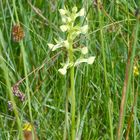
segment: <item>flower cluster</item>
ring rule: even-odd
[[[16,84],[12,87],[12,91],[14,95],[20,99],[21,102],[22,100],[22,103],[25,99],[25,95],[19,90],[19,86],[20,85]]]
[[[25,36],[25,34],[23,28],[22,29],[21,25],[17,24],[13,26],[12,29],[12,37],[13,41],[18,42],[20,42]]]
[[[25,99],[25,95],[19,90],[19,83],[15,84],[12,88],[12,91],[14,96],[18,97],[18,98],[22,103]],[[8,101],[8,109],[11,111],[13,111],[13,105],[11,101]]]
[[[65,75],[68,69],[73,66],[75,67],[80,64],[84,62],[88,64],[92,64],[94,62],[95,58],[95,56],[92,56],[87,58],[88,48],[86,47],[78,48],[78,49],[73,47],[73,43],[75,38],[79,35],[82,34],[86,34],[88,31],[88,25],[83,25],[82,27],[78,25],[75,25],[75,21],[77,17],[85,17],[85,11],[83,7],[78,13],[78,11],[77,7],[73,7],[71,12],[65,8],[63,9],[59,9],[60,14],[62,18],[63,25],[60,26],[61,31],[67,33],[67,35],[66,39],[62,39],[62,37],[59,41],[55,39],[56,44],[53,44],[49,43],[48,45],[51,50],[54,51],[63,47],[67,50],[69,56],[71,51],[72,51],[73,55],[75,51],[79,51],[82,55],[80,56],[83,56],[77,59],[72,62],[70,60],[68,56],[66,63],[58,70],[62,75]]]

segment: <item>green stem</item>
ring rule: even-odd
[[[19,45],[20,45],[21,49],[21,52],[23,56],[23,59],[24,71],[26,79],[25,78],[26,84],[27,94],[28,102],[29,112],[31,123],[33,123],[32,111],[31,104],[31,100],[30,93],[29,84],[27,70],[27,66],[26,53],[24,47],[23,41],[21,41]],[[20,23],[19,20],[16,6],[15,1],[16,0],[13,0],[13,5],[16,18],[16,22],[19,24]],[[32,135],[34,140],[34,134],[32,130]]]
[[[14,99],[14,96],[11,90],[11,85],[9,75],[9,70],[5,63],[3,59],[2,58],[4,57],[0,57],[0,63],[1,63],[4,76],[7,88],[7,92],[9,95],[10,101],[12,102],[14,114],[16,119],[18,129],[19,133],[19,135],[17,139],[19,139],[23,140],[23,134],[22,127],[22,123],[20,119],[20,116],[18,111],[17,106]],[[0,40],[1,44],[0,45],[4,47],[3,48],[5,47],[5,44],[4,39],[0,28]],[[2,56],[1,47],[0,49],[0,56]]]
[[[23,61],[24,69],[25,77],[29,77],[28,76],[27,71],[27,64],[26,66],[27,62],[25,54],[26,56],[26,53],[24,47],[23,41],[20,42],[21,52],[23,56]],[[29,87],[29,83],[28,78],[26,78],[25,81],[26,81],[27,95],[28,99],[29,113],[31,121],[33,124],[32,112],[31,109],[32,111],[31,106],[30,93],[29,94],[30,90]],[[15,1],[16,0],[13,0],[13,5],[16,18],[17,23],[19,24],[20,23],[19,20],[16,6]]]
[[[75,89],[74,74],[74,67],[73,65],[70,69],[70,76],[71,90],[71,116],[72,120],[70,121],[72,121],[71,125],[71,129],[72,133],[71,131],[72,136],[71,139],[74,140],[75,140]],[[70,46],[69,53],[69,57],[70,63],[74,64],[73,63],[74,61],[73,58],[73,45],[72,47],[73,41],[71,40],[69,40]]]
[[[71,86],[72,100],[71,110],[72,118],[72,140],[75,140],[75,93],[74,80],[74,68],[73,66],[70,70],[70,76],[71,82]]]
[[[69,136],[68,137],[69,128],[68,115],[68,99],[69,93],[67,93],[66,96],[65,111],[65,122],[64,131],[63,140],[67,140]]]
[[[100,34],[101,42],[101,48],[103,59],[104,73],[105,82],[105,86],[107,97],[107,106],[109,121],[110,130],[110,134],[111,140],[115,139],[113,137],[113,130],[112,121],[112,117],[110,103],[110,96],[109,98],[110,94],[109,86],[108,81],[107,74],[106,59],[105,49],[106,47],[104,41],[103,25],[103,16],[101,12],[102,12],[101,9],[101,2],[102,1],[98,0],[98,11],[99,15],[98,13],[99,19]]]

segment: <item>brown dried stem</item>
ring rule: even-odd
[[[126,101],[128,95],[127,95],[129,91],[129,87],[131,82],[131,74],[133,66],[133,65],[135,54],[136,47],[138,34],[139,28],[139,20],[137,20],[136,25],[134,28],[134,29],[132,33],[131,41],[128,44],[129,48],[128,48],[129,50],[127,64],[126,63],[125,77],[122,93],[121,103],[120,107],[119,120],[118,129],[117,136],[117,140],[121,140],[122,138],[122,132],[125,115],[126,106],[127,102],[126,103],[127,99]],[[133,48],[132,46],[133,43]]]

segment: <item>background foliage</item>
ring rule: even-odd
[[[119,116],[119,109],[122,96],[122,90],[125,77],[125,70],[128,57],[129,43],[132,43],[135,37],[131,37],[136,23],[135,9],[139,7],[139,3],[133,0],[131,1],[122,0],[118,1],[112,0],[104,0],[101,5],[101,12],[99,12],[96,1],[88,0],[38,0],[26,1],[17,0],[15,3],[16,7],[14,7],[14,0],[1,0],[0,5],[0,87],[0,139],[16,139],[18,134],[18,129],[14,113],[9,111],[7,104],[10,99],[7,88],[9,89],[20,80],[26,76],[28,77],[21,83],[19,87],[26,97],[25,101],[23,102],[14,97],[16,105],[18,109],[18,113],[21,123],[27,121],[31,122],[31,117],[30,112],[32,115],[32,119],[35,123],[39,139],[50,139],[54,140],[63,139],[64,128],[65,124],[65,106],[66,94],[69,83],[66,77],[61,76],[58,72],[60,66],[59,62],[64,61],[65,55],[58,51],[58,55],[54,57],[56,53],[52,53],[48,48],[47,43],[54,42],[54,38],[66,36],[60,32],[61,19],[58,10],[64,6],[70,9],[76,5],[80,10],[83,6],[86,10],[88,20],[89,30],[88,34],[85,36],[81,36],[75,40],[75,46],[81,46],[88,45],[90,55],[96,56],[96,60],[92,66],[82,65],[76,69],[75,79],[76,95],[76,112],[77,132],[83,122],[82,136],[81,139],[86,140],[94,140],[98,139],[106,140],[110,139],[110,131],[112,131],[114,139],[116,138]],[[125,139],[132,107],[134,106],[134,112],[129,135],[129,138],[137,140],[140,138],[140,126],[139,122],[140,118],[139,103],[139,76],[136,77],[132,76],[129,92],[126,105],[126,111],[123,130],[123,139]],[[14,42],[12,39],[12,28],[18,21],[18,18],[25,33],[25,36],[22,43]],[[138,34],[135,59],[134,63],[139,67],[139,54],[140,56],[139,40],[140,34]],[[106,68],[106,74],[105,71],[102,46],[102,44],[104,48]],[[135,106],[133,105],[134,101],[134,97],[137,92],[138,94]],[[108,105],[111,112],[111,120],[108,117]],[[100,32],[102,26],[103,32],[103,38],[101,38]],[[105,75],[107,78],[107,87],[105,83]],[[112,130],[110,130],[110,120],[112,123]],[[16,9],[18,15],[14,14]],[[6,80],[8,79],[9,85],[7,84]],[[27,75],[33,71],[33,74]],[[37,67],[39,70],[34,71]]]

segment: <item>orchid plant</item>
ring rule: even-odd
[[[87,24],[82,26],[76,25],[75,26],[75,21],[77,18],[78,17],[84,17],[85,19],[85,11],[83,7],[78,13],[78,10],[76,6],[72,8],[72,11],[69,11],[69,10],[65,8],[63,9],[59,9],[60,14],[62,19],[62,23],[63,23],[60,27],[61,31],[66,33],[66,39],[62,39],[62,38],[58,41],[59,40],[55,39],[56,44],[53,44],[49,43],[48,45],[51,50],[54,51],[58,49],[65,48],[65,49],[67,52],[67,59],[65,64],[63,64],[61,68],[57,70],[63,75],[65,75],[67,74],[67,70],[70,69],[70,77],[71,85],[70,89],[71,97],[71,132],[72,140],[75,140],[75,93],[74,74],[74,68],[78,66],[78,65],[82,63],[93,64],[94,60],[95,60],[95,56],[93,56],[87,57],[88,51],[88,47],[76,48],[73,47],[75,38],[79,35],[82,34],[86,34],[88,31],[88,26]],[[79,51],[82,54],[80,58],[76,58],[75,53],[75,52]]]

